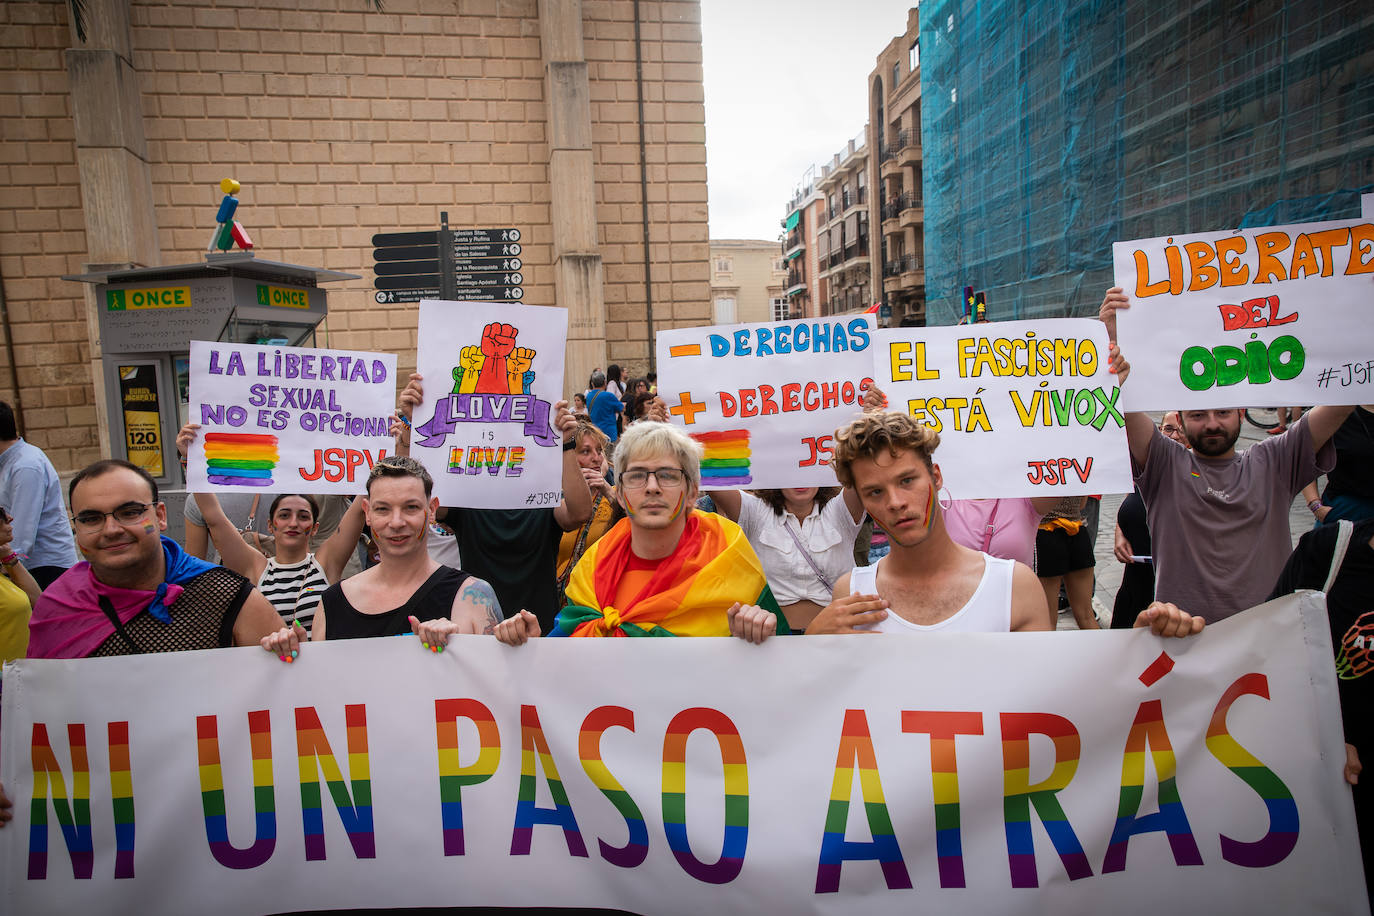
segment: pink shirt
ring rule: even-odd
[[[946,528],[952,540],[963,546],[988,553],[992,556],[1016,560],[1034,569],[1034,552],[1037,527],[1042,517],[1034,508],[1029,498],[1013,499],[983,499],[953,500],[949,508],[943,511]],[[989,541],[987,528],[990,524],[993,529]]]

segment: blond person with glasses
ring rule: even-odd
[[[735,636],[756,643],[789,629],[770,590],[761,564],[738,525],[718,515],[699,512],[694,508],[699,486],[701,446],[676,427],[663,422],[644,421],[628,428],[614,450],[615,495],[627,516],[589,548],[573,570],[567,589],[568,605],[558,614],[551,636]]]

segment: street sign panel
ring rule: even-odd
[[[452,229],[451,233],[455,242],[484,242],[491,243],[518,242],[521,238],[521,230],[514,228],[501,228],[497,229]]]
[[[378,291],[374,294],[375,301],[382,305],[417,302],[426,299],[438,299],[440,292],[437,288]],[[498,293],[492,290],[459,289],[455,301],[519,301],[523,299],[523,289],[519,287],[505,287]]]
[[[433,245],[420,245],[414,246],[374,249],[373,254],[374,260],[378,262],[386,261],[428,259],[438,259],[438,248],[437,243]]]
[[[372,241],[374,248],[419,245],[438,245],[438,230],[431,231],[387,233],[374,234]]]
[[[473,257],[490,257],[519,255],[522,249],[519,243],[467,243],[455,242],[453,246],[454,253],[456,258]]]

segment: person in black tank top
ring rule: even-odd
[[[412,632],[411,616],[421,622],[449,618],[460,588],[465,581],[482,582],[461,571],[441,564],[402,606],[379,613],[370,613],[357,610],[348,600],[341,585],[337,583],[323,592],[322,603],[328,619],[328,639],[343,639],[401,635]]]
[[[407,457],[392,456],[375,464],[369,475],[363,509],[379,550],[379,564],[326,590],[314,619],[310,640],[377,637],[415,633],[426,650],[441,652],[452,633],[489,634],[515,646],[540,633],[537,619],[525,610],[505,621],[494,590],[487,581],[433,561],[425,544],[439,501],[432,496],[432,479],[419,463]],[[281,629],[261,642],[263,648],[285,658],[294,656],[305,633],[299,626]]]

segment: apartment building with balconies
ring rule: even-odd
[[[869,269],[874,298],[892,307],[891,324],[925,324],[924,217],[922,190],[923,172],[918,10],[914,7],[908,11],[906,31],[890,41],[877,57],[875,69],[869,74],[867,146],[876,188],[868,205],[869,225],[877,227]]]
[[[827,299],[828,288],[827,277],[821,277],[821,263],[818,254],[818,236],[828,221],[826,214],[826,202],[817,185],[817,169],[812,165],[803,175],[787,205],[786,216],[782,222],[783,234],[781,249],[786,272],[783,295],[787,306],[787,318],[817,317],[822,314],[820,307]]]
[[[822,315],[857,312],[867,309],[874,301],[870,259],[870,221],[868,189],[871,183],[871,166],[865,128],[859,135],[849,140],[845,148],[833,156],[830,163],[823,165],[816,187],[823,200],[823,218],[817,234],[816,257],[818,278],[825,281],[826,295],[818,304],[818,312]]]

